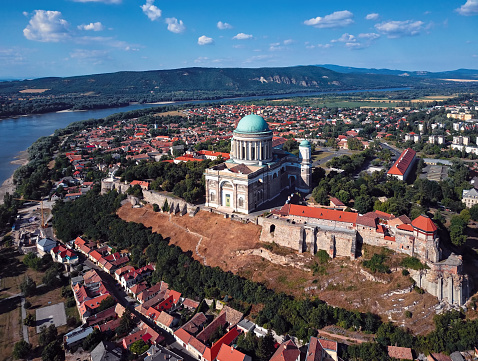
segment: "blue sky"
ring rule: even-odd
[[[335,64],[345,66],[437,71],[464,68],[478,69],[478,0],[414,0],[388,1],[364,0],[360,1],[284,0],[200,1],[166,0],[2,0],[0,7],[0,78],[23,78],[47,76],[65,76],[131,70],[154,70],[197,66],[212,67],[268,67],[319,64]]]

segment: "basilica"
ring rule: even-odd
[[[308,194],[311,190],[311,145],[306,139],[299,144],[299,157],[274,146],[273,135],[266,121],[260,116],[256,114],[249,114],[241,119],[233,133],[231,144],[231,151],[229,160],[206,170],[205,174],[206,190],[206,206],[241,213],[247,214],[259,209],[264,203],[277,197],[282,191],[287,189],[291,192],[297,191]]]

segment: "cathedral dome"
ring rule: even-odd
[[[305,139],[301,141],[300,146],[303,147],[310,147],[310,144],[308,140]]]
[[[254,114],[249,114],[241,119],[238,124],[235,130],[236,133],[259,133],[270,132],[269,126],[265,120],[261,116]]]

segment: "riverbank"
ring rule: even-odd
[[[0,205],[4,203],[4,196],[7,192],[11,194],[15,191],[15,186],[13,182],[13,174],[7,179],[6,179],[0,187]],[[15,165],[22,166],[27,164],[29,160],[29,156],[27,151],[22,151],[14,158],[16,159],[10,162],[10,163]]]

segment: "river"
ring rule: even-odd
[[[115,113],[139,109],[155,107],[161,106],[161,104],[132,104],[128,106],[96,110],[67,112],[66,111],[36,115],[31,115],[4,119],[0,120],[0,185],[8,178],[12,175],[14,170],[20,165],[12,163],[21,151],[25,150],[40,137],[51,135],[56,129],[63,128],[73,122],[94,118],[102,118]],[[316,92],[312,93],[296,93],[280,95],[243,97],[213,100],[176,102],[175,105],[180,104],[194,104],[215,103],[231,101],[247,101],[257,99],[268,99],[304,96],[314,96],[328,94],[325,92]],[[358,90],[335,92],[340,94],[362,92],[373,92],[388,91],[407,90],[410,88],[387,88],[389,89]]]

